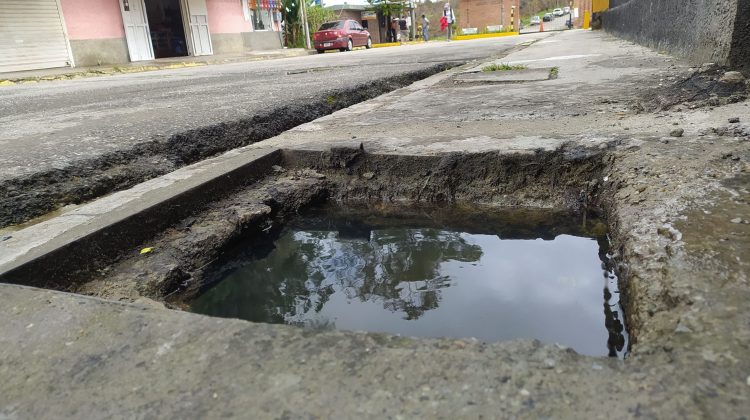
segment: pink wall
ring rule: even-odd
[[[208,17],[209,29],[211,33],[233,33],[248,32],[252,30],[251,22],[245,21],[240,0],[206,0],[206,5],[208,13]]]
[[[122,38],[125,36],[120,8],[117,0],[60,0],[68,34],[70,39],[89,39]]]

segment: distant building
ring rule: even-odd
[[[348,3],[333,5],[324,7],[337,13],[336,19],[342,19],[340,20],[350,19],[358,21],[371,35],[372,43],[379,43],[385,41],[381,41],[381,31],[380,27],[382,22],[378,17],[375,11],[368,10],[369,5],[349,4]],[[318,28],[311,28],[312,32]]]
[[[513,28],[517,31],[520,25],[520,0],[460,0],[458,7],[454,8],[459,27],[463,29],[475,28],[478,33],[485,32],[489,26],[491,31],[500,27],[509,28],[513,25]]]
[[[11,1],[0,0],[0,72],[71,66],[88,66],[123,63],[169,57],[196,56],[281,48],[281,0],[55,0]]]

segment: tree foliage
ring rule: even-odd
[[[314,3],[314,0],[282,0],[282,11],[285,23],[284,34],[285,42],[286,46],[300,48],[305,47],[303,24],[301,5],[301,1],[306,1],[306,7],[308,18],[309,29],[312,43],[312,35],[320,26],[324,22],[336,19],[336,14],[332,10],[326,9]]]
[[[367,0],[370,5],[371,9],[384,16],[400,16],[406,6],[407,2],[403,0]]]

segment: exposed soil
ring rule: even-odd
[[[740,102],[747,99],[750,89],[748,83],[744,80],[724,77],[728,70],[712,64],[707,64],[693,71],[686,76],[678,76],[664,85],[647,91],[631,103],[631,107],[638,112],[654,112],[672,110],[693,109],[711,106],[717,106]]]
[[[240,240],[247,241],[256,238],[261,242],[278,226],[302,207],[328,199],[345,203],[390,206],[396,203],[440,205],[444,203],[460,203],[510,207],[554,208],[577,211],[599,211],[598,184],[590,180],[599,178],[606,164],[605,151],[570,147],[551,152],[540,151],[530,154],[500,155],[496,153],[468,154],[452,154],[441,156],[396,156],[367,154],[359,147],[340,147],[327,152],[287,152],[285,167],[274,167],[277,173],[211,204],[206,210],[178,221],[170,228],[138,247],[127,251],[118,262],[96,273],[81,273],[65,290],[117,300],[136,301],[146,298],[161,301],[182,301],[211,282],[204,275],[213,262]],[[152,248],[147,254],[138,254],[141,248]]]

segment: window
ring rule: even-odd
[[[273,28],[271,18],[272,20],[271,10],[265,9],[251,9],[250,12],[252,21],[253,29],[257,31],[272,30]]]
[[[343,29],[344,27],[344,22],[342,21],[336,21],[332,22],[327,22],[321,25],[319,29],[319,31],[338,29]]]

